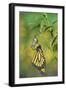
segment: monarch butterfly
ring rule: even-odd
[[[41,72],[46,72],[46,61],[44,56],[43,53],[41,46],[41,45],[38,44],[38,41],[36,37],[33,41],[35,40],[34,44],[35,44],[34,50],[35,50],[33,59],[32,60],[32,64],[36,66]]]

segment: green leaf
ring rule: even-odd
[[[56,35],[53,40],[51,45],[53,45],[55,42],[57,38],[57,35]]]

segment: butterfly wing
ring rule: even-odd
[[[32,62],[41,72],[45,72],[46,70],[46,62],[45,58],[43,54],[43,51],[41,49],[40,51],[36,51],[34,54],[34,56]]]

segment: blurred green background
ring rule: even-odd
[[[20,12],[19,15],[19,74],[20,78],[35,77],[53,76],[57,76],[58,72],[58,53],[57,55],[58,49],[58,40],[57,38],[58,34],[57,30],[58,32],[58,22],[57,24],[58,20],[57,22],[58,18],[58,15],[55,13],[48,13],[32,12]],[[44,74],[41,73],[37,68],[32,65],[32,61],[34,53],[33,49],[31,47],[33,38],[36,34],[37,38],[38,36],[38,40],[42,48],[44,56],[45,56],[46,62],[46,73]]]

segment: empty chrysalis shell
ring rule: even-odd
[[[38,43],[38,40],[36,36],[33,38],[32,45],[32,49],[36,49],[35,48]]]

